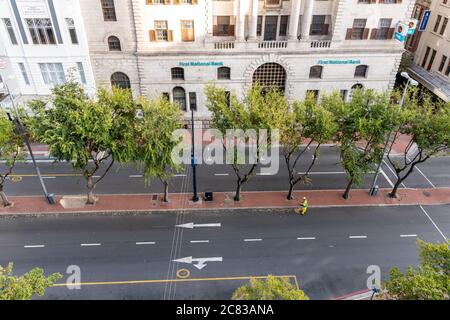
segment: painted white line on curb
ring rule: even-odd
[[[445,240],[446,241],[448,241],[448,239],[439,228],[433,220],[428,214],[424,208],[423,208],[422,205],[419,206],[421,209],[432,223],[441,235]]]
[[[400,235],[400,237],[417,237],[417,234],[403,234],[405,235]]]
[[[136,245],[153,245],[157,243],[154,242],[136,242]]]
[[[367,236],[349,236],[350,239],[362,239],[367,238]]]
[[[209,240],[191,240],[190,243],[209,243]]]
[[[101,243],[88,243],[86,244],[80,244],[80,246],[101,246]]]
[[[25,245],[24,248],[41,248],[45,247],[45,245]]]
[[[262,239],[244,239],[244,242],[251,242],[262,241]]]
[[[314,240],[317,238],[313,237],[297,237],[297,240]]]

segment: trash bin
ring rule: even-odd
[[[370,196],[374,196],[377,195],[377,194],[379,190],[379,186],[377,185],[375,185],[370,191]]]
[[[205,201],[213,201],[213,192],[209,191],[206,191],[204,197],[205,197]]]
[[[47,195],[47,199],[48,203],[52,205],[56,203],[55,200],[54,195],[55,194],[51,193]]]

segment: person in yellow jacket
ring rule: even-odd
[[[299,203],[299,213],[302,215],[306,214],[306,213],[308,209],[308,201],[306,197],[303,197],[303,202],[301,203]]]

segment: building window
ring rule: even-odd
[[[352,40],[362,40],[364,37],[364,33],[367,20],[368,19],[354,19],[354,20],[351,37]]]
[[[443,18],[441,17],[443,16],[439,15],[437,17],[433,31],[436,32],[438,31],[441,19]]]
[[[448,19],[449,20],[446,16],[446,19],[445,17],[439,33],[440,35],[444,35],[445,30],[448,23]]]
[[[115,8],[114,1],[115,0],[101,0],[102,9],[103,13],[104,21],[117,21]]]
[[[12,23],[10,19],[8,18],[4,18],[3,20],[7,31],[9,35],[10,40],[13,45],[17,45],[18,44],[17,40]]]
[[[380,1],[380,3],[391,4],[393,4],[398,3],[396,2],[400,0],[383,0],[383,2]]]
[[[168,41],[168,34],[167,21],[155,20],[154,25],[155,25],[156,37],[157,41]]]
[[[389,38],[389,34],[390,28],[392,21],[392,19],[384,18],[379,20],[379,27],[377,31],[376,32],[376,39],[380,40],[384,40]]]
[[[171,69],[171,74],[172,80],[184,80],[184,69],[179,67],[176,67]]]
[[[318,65],[315,65],[310,68],[309,78],[314,79],[318,79],[322,78],[322,75],[323,67]]]
[[[108,43],[109,51],[121,51],[121,44],[119,39],[115,36],[112,36],[108,37]]]
[[[162,91],[161,96],[168,101],[170,101],[170,94],[167,92],[163,92]]]
[[[131,85],[129,77],[125,74],[121,72],[115,72],[117,73],[113,73],[111,77],[111,84],[113,87],[117,87],[123,89],[130,89],[131,87]]]
[[[272,6],[276,6],[280,5],[280,0],[267,0],[265,1],[266,5]]]
[[[287,35],[288,21],[288,16],[286,15],[282,15],[280,19],[279,36],[285,36]]]
[[[428,62],[427,70],[429,71],[431,68],[433,64],[436,53],[436,50],[433,49],[432,52],[429,63]]]
[[[216,36],[234,36],[234,26],[231,22],[231,16],[215,16],[215,22],[213,28],[213,35]]]
[[[307,90],[306,92],[306,96],[308,97],[312,96],[312,97],[317,104],[319,97],[319,90]]]
[[[310,35],[327,35],[328,33],[329,25],[325,23],[326,19],[326,15],[313,15],[312,23],[311,26],[310,31]]]
[[[65,19],[68,29],[72,44],[78,44],[78,40],[76,31],[74,21],[72,18],[67,18]]]
[[[189,92],[189,103],[190,109],[196,111],[197,109],[197,102],[196,93],[194,92]]]
[[[51,20],[46,18],[47,19],[25,19],[33,42],[33,44],[56,44],[55,36],[52,25]]]
[[[44,82],[47,85],[60,85],[65,83],[67,81],[66,80],[62,63],[39,63],[39,65]]]
[[[186,104],[186,99],[185,90],[181,87],[175,87],[173,90],[173,99],[174,103],[178,103],[179,107],[184,111],[188,110],[187,109]]]
[[[30,84],[27,72],[26,71],[24,63],[18,63],[19,68],[22,75],[23,79],[26,84],[26,85],[30,85]]]
[[[442,55],[442,57],[440,65],[438,70],[440,71],[438,72],[442,72],[446,62],[447,58],[447,56],[446,55]]]
[[[368,66],[366,65],[359,65],[355,67],[354,77],[357,78],[366,78],[367,76]]]
[[[263,91],[270,89],[275,89],[284,92],[286,83],[286,72],[284,68],[280,65],[276,63],[265,63],[256,69],[253,75],[253,83],[259,83]]]
[[[363,4],[369,4],[372,2],[369,0],[358,0],[358,3]]]
[[[429,53],[431,49],[431,48],[427,46],[426,51],[424,57],[422,61],[421,67],[424,68],[426,64],[426,62],[428,58]]]
[[[449,60],[446,71],[445,70],[445,75],[448,76],[449,76],[450,72],[450,58]]]
[[[81,82],[84,84],[88,83],[86,82],[86,78],[84,68],[82,62],[77,62],[77,66]]]
[[[194,21],[192,20],[181,20],[181,37],[182,41],[190,42],[195,40],[194,31]]]
[[[340,90],[340,94],[342,101],[346,102],[347,101],[348,91],[348,90],[343,89],[345,90]]]
[[[262,21],[263,17],[262,16],[258,16],[257,19],[257,36],[261,36],[262,34]]]
[[[228,67],[219,67],[217,70],[217,78],[220,80],[229,80],[230,78],[230,70],[232,70]]]

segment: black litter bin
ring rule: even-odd
[[[205,201],[213,201],[213,192],[209,191],[205,192]]]

